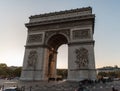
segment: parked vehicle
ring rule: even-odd
[[[2,91],[19,91],[17,87],[17,82],[4,82],[3,85]]]
[[[20,91],[16,88],[18,87],[9,87],[7,88],[6,88],[2,91]]]
[[[13,82],[11,81],[9,82],[10,81],[6,82],[3,83],[4,87],[4,88],[13,87],[17,87],[18,83],[17,85],[17,82]]]

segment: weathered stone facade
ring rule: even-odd
[[[91,7],[87,7],[85,8],[75,9],[71,10],[56,12],[38,15],[32,16],[30,18],[30,22],[25,25],[28,29],[28,35],[26,45],[24,60],[23,64],[23,68],[21,76],[21,80],[48,80],[48,78],[56,78],[56,69],[57,49],[63,44],[68,44],[68,76],[67,80],[75,81],[79,81],[85,79],[92,79],[92,80],[96,79],[95,63],[94,54],[94,42],[93,38],[94,30],[94,24],[95,16],[92,12],[92,8]]]

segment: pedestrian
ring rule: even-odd
[[[112,86],[112,91],[119,91],[113,87]]]

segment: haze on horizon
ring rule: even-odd
[[[71,0],[64,0],[66,1],[58,0],[31,0],[4,0],[0,0],[0,12],[1,10],[0,18],[1,22],[0,23],[0,50],[0,63],[5,63],[9,66],[22,66],[23,62],[25,49],[24,47],[26,43],[27,33],[27,29],[24,24],[29,22],[29,17],[32,15],[40,14],[64,10],[86,7],[91,6],[93,10],[93,14],[97,15],[96,16],[95,21],[95,30],[94,34],[95,46],[95,57],[96,67],[111,66],[117,65],[120,66],[120,40],[119,42],[120,36],[120,17],[119,19],[120,13],[119,11],[120,7],[120,1],[108,0],[77,0],[79,1]],[[64,45],[59,48],[58,53],[58,58],[57,62],[58,64],[58,68],[66,68],[67,66],[67,58],[68,60],[67,54],[68,48],[67,50],[67,45]]]

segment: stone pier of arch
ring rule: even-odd
[[[22,81],[46,81],[50,78],[55,78],[57,77],[56,72],[57,50],[63,44],[67,44],[68,46],[68,75],[67,80],[70,81],[78,81],[82,80],[87,79],[95,80],[96,78],[95,62],[94,53],[94,41],[93,37],[94,31],[94,26],[95,16],[92,12],[92,8],[90,7],[85,7],[87,8],[82,8],[69,10],[57,12],[43,14],[31,16],[28,18],[30,19],[29,23],[25,24],[26,28],[27,26],[28,32],[27,39],[25,47],[25,52],[23,64],[23,67],[20,79]]]

